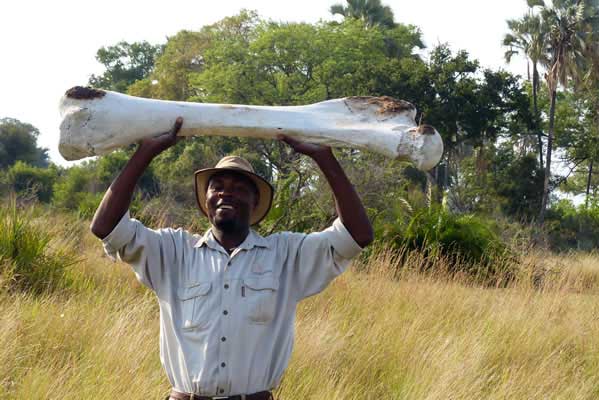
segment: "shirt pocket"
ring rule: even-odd
[[[182,318],[182,329],[184,330],[201,329],[206,328],[209,322],[210,312],[209,300],[212,284],[211,282],[203,282],[190,286],[182,287],[178,288],[178,296],[181,302]]]
[[[245,297],[246,311],[249,322],[253,324],[267,324],[271,322],[275,314],[277,301],[277,293],[279,286],[279,282],[277,278],[271,277],[251,277],[243,279],[242,296]]]

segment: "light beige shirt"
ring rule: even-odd
[[[339,219],[325,231],[308,234],[282,232],[264,238],[252,230],[241,245],[229,255],[214,238],[209,229],[203,236],[191,234],[181,229],[152,230],[130,217],[128,211],[114,229],[103,241],[106,253],[113,258],[118,257],[132,266],[139,281],[154,291],[158,298],[160,309],[160,354],[162,364],[174,389],[209,396],[248,394],[275,388],[280,382],[289,360],[293,346],[296,305],[302,299],[322,291],[332,280],[346,269],[349,263],[361,250]]]

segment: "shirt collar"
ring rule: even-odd
[[[249,250],[255,247],[260,247],[269,248],[270,246],[268,240],[260,235],[252,229],[250,229],[249,233],[245,240],[237,247],[240,249]],[[196,243],[193,247],[201,247],[205,245],[210,248],[214,250],[224,250],[218,241],[214,237],[212,233],[212,229],[210,227],[204,234]]]

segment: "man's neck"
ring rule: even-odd
[[[249,227],[245,230],[238,232],[223,232],[213,225],[212,229],[212,233],[214,237],[230,255],[236,247],[237,248],[247,237],[249,233]]]

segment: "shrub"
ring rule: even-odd
[[[93,192],[92,188],[93,184],[93,175],[91,170],[86,168],[83,166],[75,166],[68,169],[65,173],[54,186],[53,190],[54,190],[53,202],[58,208],[70,210],[77,210],[79,205],[83,199],[88,193]]]
[[[33,209],[23,210],[18,208],[14,199],[9,202],[9,206],[0,206],[0,273],[4,286],[8,282],[9,288],[26,290],[38,293],[58,288],[67,283],[66,268],[75,263],[76,259],[72,251],[64,249],[53,249],[50,244],[53,235],[42,226],[33,225]]]
[[[548,211],[546,221],[547,232],[550,246],[555,250],[562,251],[571,249],[586,250],[586,251],[596,249],[599,245],[599,204],[595,201],[588,206],[582,205],[575,207],[570,200],[561,200]]]
[[[9,188],[17,194],[30,194],[35,196],[40,202],[49,202],[52,197],[52,189],[57,177],[57,171],[55,167],[45,168],[35,167],[21,161],[18,161],[8,169],[5,174],[5,181]]]
[[[508,247],[496,232],[497,228],[494,223],[474,215],[461,215],[453,214],[439,207],[418,210],[412,217],[407,227],[402,231],[387,231],[384,239],[397,249],[405,249],[422,251],[433,260],[437,257],[443,257],[449,261],[450,267],[450,272],[465,272],[471,275],[479,276],[485,279],[504,278],[510,274],[510,253]]]

